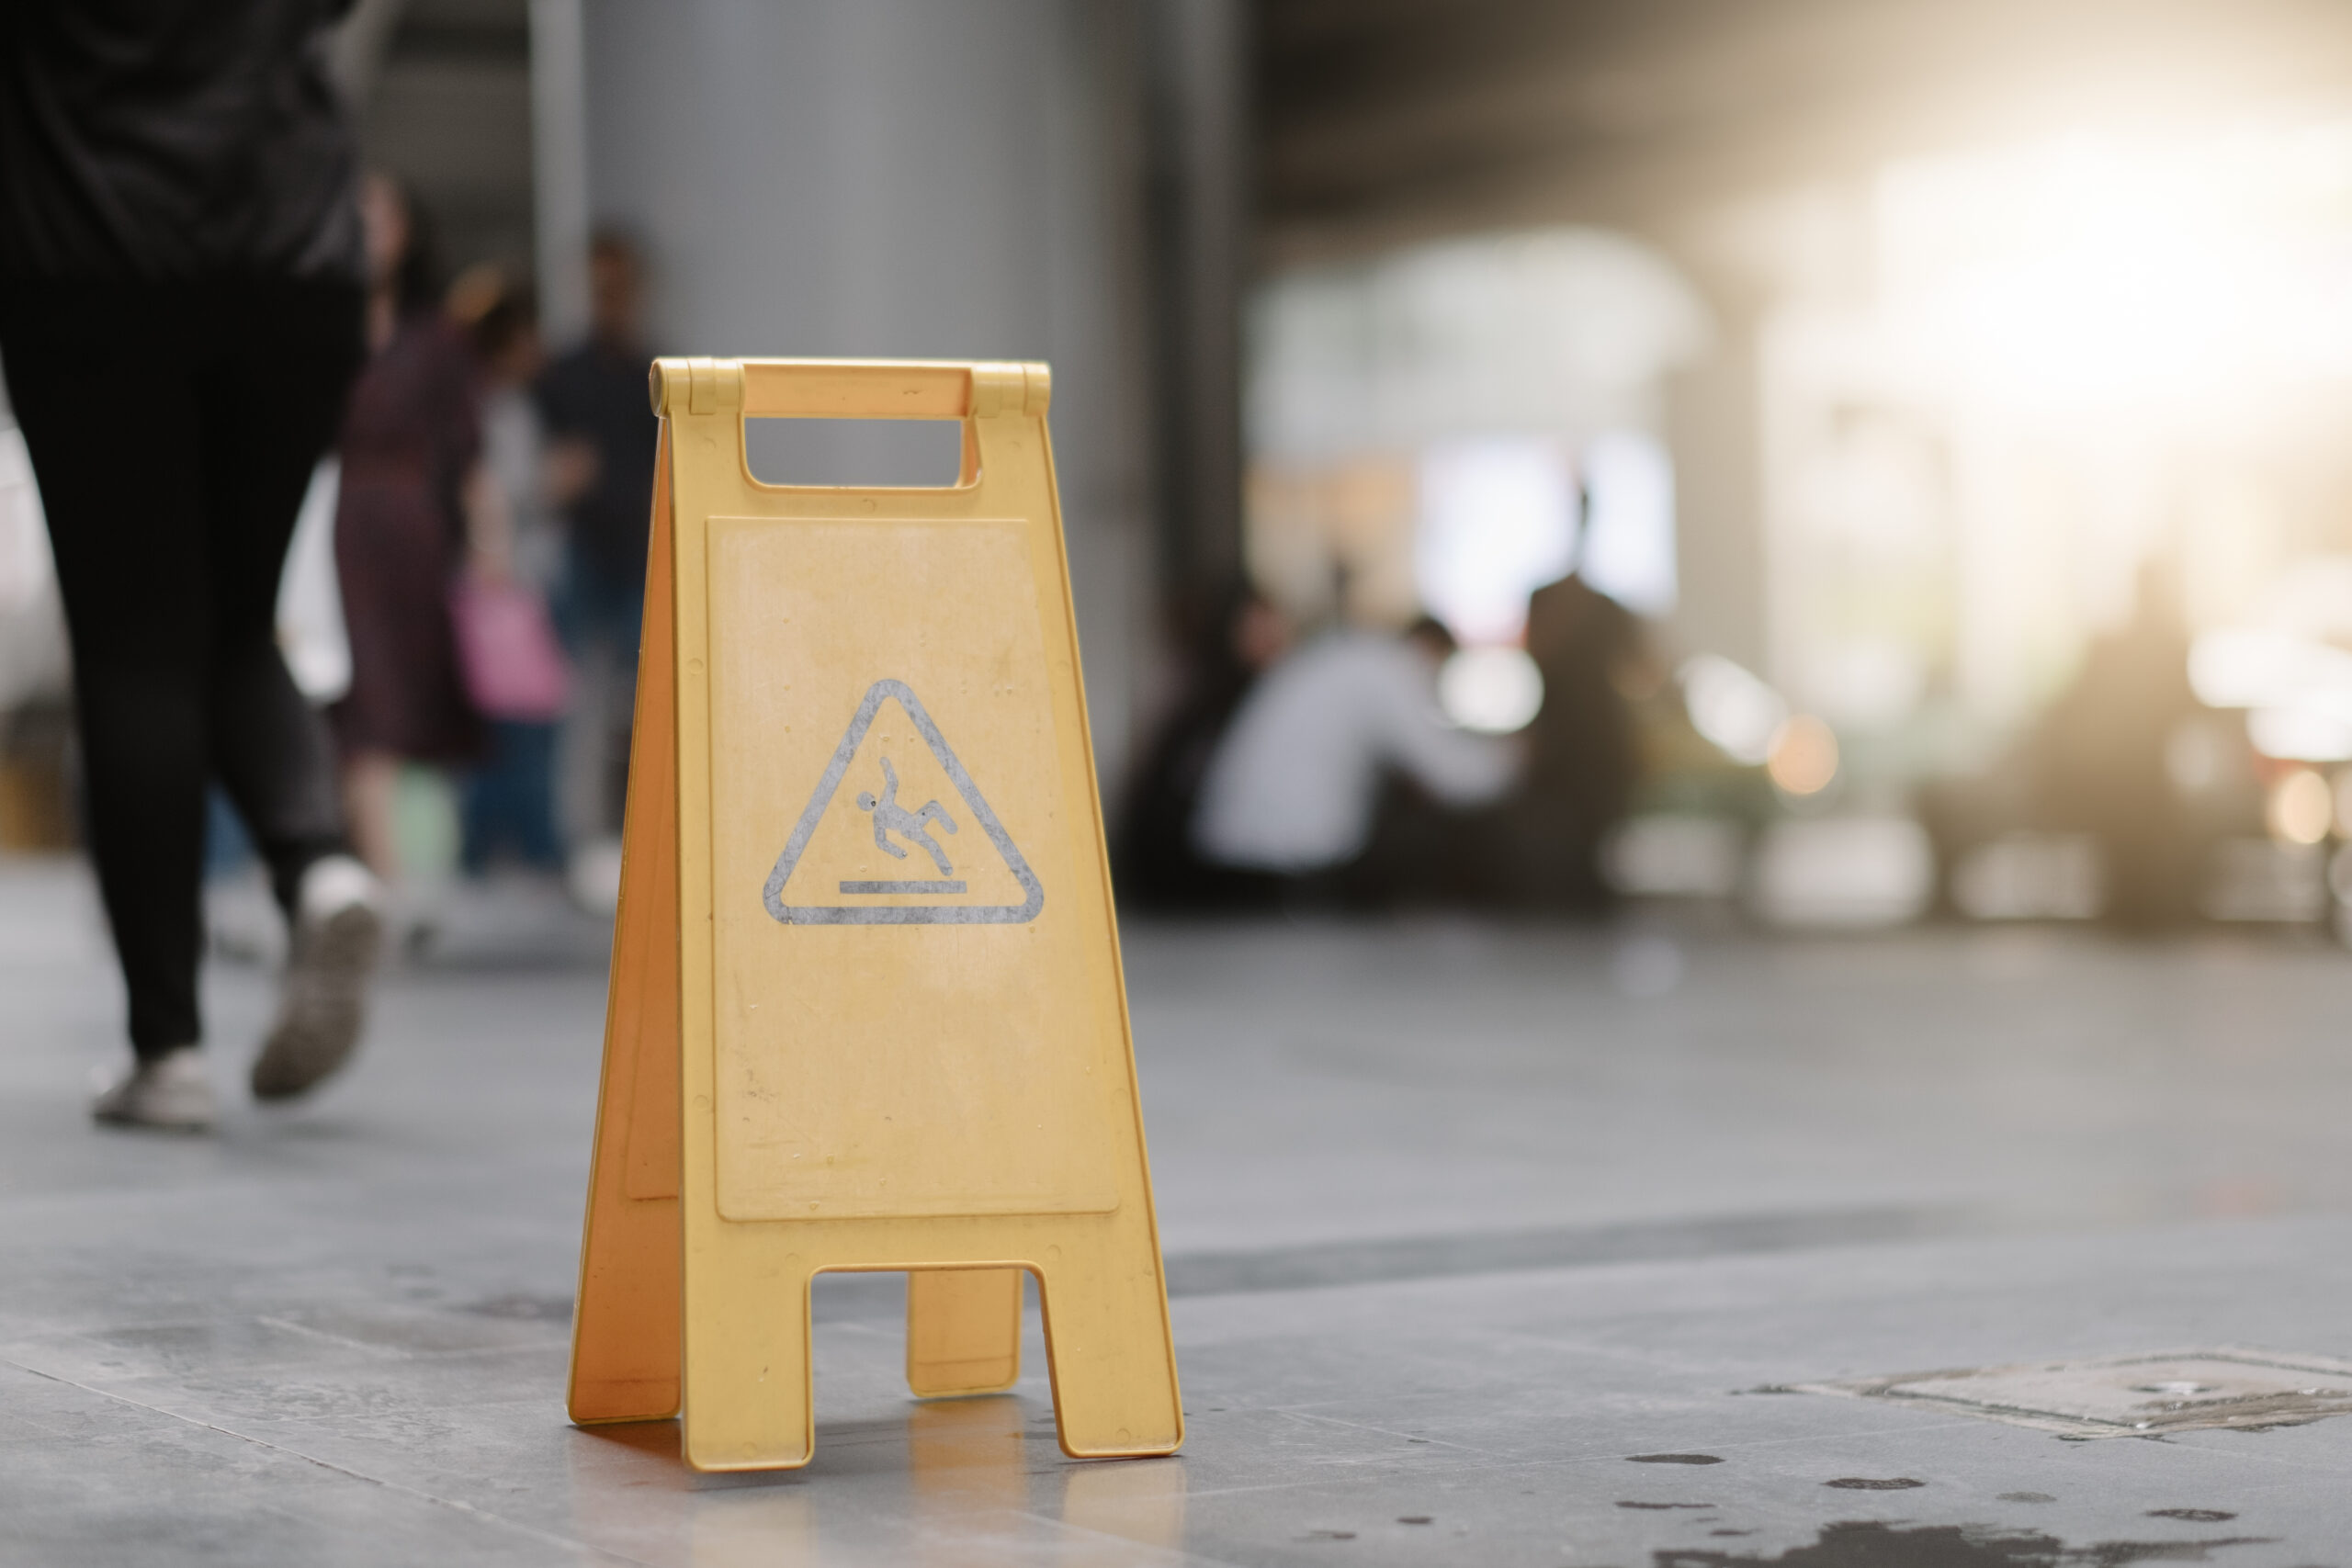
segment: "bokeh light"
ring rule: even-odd
[[[2288,771],[2272,786],[2267,802],[2267,822],[2272,835],[2284,842],[2300,845],[2316,844],[2327,836],[2335,819],[2333,795],[2324,779],[2312,769],[2299,768]]]
[[[1738,663],[1716,654],[1702,654],[1686,660],[1679,672],[1687,712],[1697,732],[1735,761],[1749,765],[1762,764],[1770,758],[1775,739],[1789,716],[1788,704],[1774,689]]]
[[[1510,734],[1525,728],[1541,709],[1544,689],[1541,672],[1531,657],[1519,648],[1506,646],[1464,649],[1451,656],[1440,672],[1439,701],[1447,717],[1463,728],[1491,734]]]
[[[1811,715],[1797,715],[1781,726],[1773,740],[1767,764],[1768,773],[1778,787],[1788,795],[1801,797],[1814,795],[1827,788],[1836,777],[1840,759],[1836,736],[1825,720]]]

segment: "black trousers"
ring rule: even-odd
[[[275,641],[275,599],[293,524],[314,465],[334,438],[362,354],[361,298],[356,285],[248,279],[192,285],[0,283],[0,358],[45,508],[70,634],[90,848],[129,993],[130,1038],[142,1058],[200,1040],[196,977],[202,942],[200,884],[207,783],[218,777],[247,823],[283,902],[289,903],[304,868],[346,842],[326,728],[292,682]]]

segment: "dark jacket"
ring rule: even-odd
[[[362,278],[365,254],[355,196],[356,150],[325,66],[329,31],[351,0],[7,0],[0,6],[0,280],[200,281],[226,277]]]
[[[659,431],[647,397],[647,355],[590,339],[556,358],[543,373],[535,389],[546,431],[550,437],[584,439],[599,460],[594,483],[568,510],[575,566],[593,573],[601,583],[621,590],[636,589],[643,581]]]

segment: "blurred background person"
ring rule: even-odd
[[[2183,724],[2200,710],[2188,677],[2190,640],[2183,626],[2177,576],[2167,561],[2156,559],[2141,564],[2130,616],[2121,627],[2094,638],[2076,675],[2044,711],[2028,745],[2028,763],[2039,815],[2048,826],[2089,834],[2098,842],[2105,919],[2129,930],[2154,931],[2185,922],[2195,912],[2199,852],[2205,847],[2174,783],[2166,751]]]
[[[658,426],[646,394],[650,357],[643,333],[644,267],[637,244],[623,232],[608,229],[592,236],[589,258],[591,324],[586,337],[557,355],[537,382],[536,396],[547,439],[547,494],[566,525],[566,544],[559,619],[582,680],[564,773],[576,780],[579,798],[567,814],[572,830],[592,846],[576,883],[592,904],[617,897],[617,855],[639,648]]]
[[[351,140],[323,71],[322,32],[342,8],[321,0],[224,0],[198,21],[175,8],[18,3],[0,17],[0,350],[44,505],[71,635],[89,844],[127,987],[133,1066],[96,1101],[101,1121],[196,1129],[213,1118],[197,990],[206,784],[217,773],[260,849],[293,932],[281,1012],[251,1073],[254,1092],[267,1100],[302,1092],[341,1065],[357,1039],[380,930],[377,881],[348,856],[327,736],[289,677],[273,637],[278,576],[300,502],[336,424],[360,354],[363,254]],[[141,419],[136,461],[126,461],[118,412],[134,389]]]
[[[1202,858],[1190,830],[1211,761],[1242,702],[1290,643],[1290,626],[1281,612],[1255,590],[1243,584],[1229,591],[1207,625],[1194,635],[1195,650],[1184,671],[1185,685],[1137,764],[1121,812],[1113,857],[1114,878],[1121,903],[1143,908],[1182,910],[1211,907],[1218,900],[1224,874]]]
[[[1626,815],[1639,773],[1635,717],[1626,693],[1641,683],[1653,684],[1641,620],[1617,600],[1592,586],[1578,570],[1531,594],[1526,621],[1526,649],[1543,678],[1543,703],[1524,733],[1525,768],[1494,839],[1494,884],[1504,901],[1516,907],[1586,914],[1604,913],[1613,900],[1600,865],[1600,849],[1609,830]],[[1578,491],[1578,536],[1589,536],[1590,492]]]
[[[1392,772],[1403,775],[1447,807],[1464,808],[1493,802],[1511,784],[1516,753],[1510,742],[1467,733],[1447,723],[1436,705],[1435,673],[1454,644],[1441,624],[1425,616],[1400,637],[1351,628],[1330,632],[1300,649],[1270,671],[1244,700],[1208,765],[1192,829],[1194,845],[1205,862],[1223,869],[1236,902],[1276,906],[1332,904],[1351,897],[1350,877],[1371,845],[1382,786]]]
[[[74,815],[65,775],[73,747],[72,684],[63,615],[37,486],[22,436],[0,383],[0,845],[8,851],[71,845]]]
[[[483,468],[508,517],[508,572],[505,581],[465,583],[457,604],[466,676],[488,729],[488,754],[464,779],[460,798],[461,861],[469,874],[479,874],[503,861],[539,873],[560,873],[564,852],[556,823],[554,763],[560,722],[569,697],[569,672],[554,642],[548,607],[560,579],[561,537],[542,500],[544,439],[530,386],[543,366],[534,293],[497,265],[483,264],[463,274],[450,288],[450,314],[467,331],[480,381]]]
[[[463,334],[445,317],[429,231],[417,209],[390,178],[371,175],[362,191],[371,281],[367,320],[373,355],[354,390],[341,438],[342,486],[335,531],[336,559],[352,663],[350,691],[330,710],[343,755],[345,793],[357,850],[380,879],[397,884],[402,872],[395,817],[402,764],[466,765],[483,753],[484,728],[465,687],[451,616],[450,591],[461,570],[503,581],[508,570],[503,507],[481,459],[481,424],[472,358]]]

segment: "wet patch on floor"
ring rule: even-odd
[[[1704,1549],[1662,1549],[1652,1552],[1653,1568],[2124,1568],[2145,1562],[2213,1562],[2211,1552],[2233,1547],[2274,1543],[2275,1538],[2244,1537],[2160,1541],[2111,1540],[2075,1547],[2041,1532],[1978,1526],[1908,1526],[1873,1521],[1843,1521],[1826,1526],[1815,1541],[1768,1556]]]
[[[1876,1478],[1860,1477],[1841,1477],[1826,1481],[1822,1483],[1827,1487],[1845,1490],[1894,1491],[1916,1489],[1926,1486],[1925,1481],[1908,1477]]]
[[[1649,1464],[1701,1465],[1712,1465],[1724,1462],[1720,1456],[1700,1453],[1669,1452],[1630,1456],[1626,1456],[1628,1462]]]

